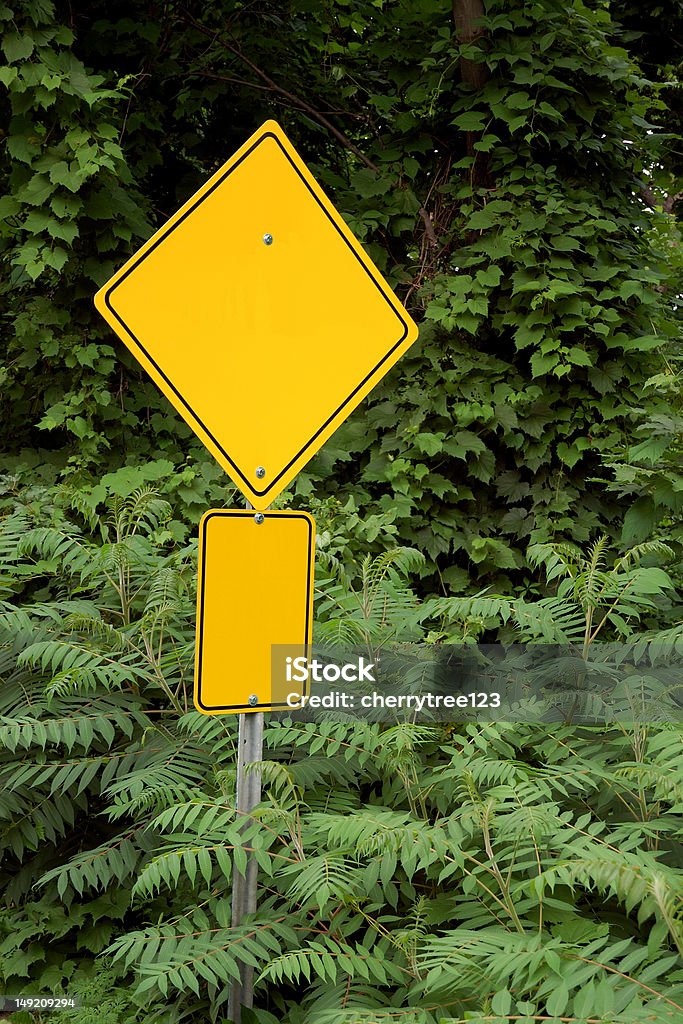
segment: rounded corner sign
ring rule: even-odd
[[[95,297],[95,306],[255,508],[265,510],[417,338],[417,327],[275,121],[267,121],[112,277]]]
[[[285,648],[295,657],[306,656],[312,641],[312,621],[315,521],[307,512],[278,510],[262,512],[222,509],[206,511],[200,523],[194,703],[197,710],[207,715],[288,710],[286,684],[278,663],[274,666],[274,645]]]

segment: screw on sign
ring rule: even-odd
[[[244,771],[244,764],[260,760],[264,712],[283,707],[271,685],[270,659],[272,644],[285,644],[306,652],[311,644],[314,522],[308,513],[268,509],[275,499],[417,338],[417,327],[310,172],[278,124],[268,120],[112,277],[94,297],[98,310],[228,474],[247,500],[247,510],[208,510],[200,523],[195,705],[203,714],[239,714],[237,810],[247,816],[260,798],[260,777]],[[256,863],[250,859],[244,876],[235,871],[233,886],[233,926],[255,910]],[[242,1006],[252,1006],[253,970],[246,967],[231,993],[228,1015],[239,1024]],[[226,679],[224,654],[230,650],[231,674]]]

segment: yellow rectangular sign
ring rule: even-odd
[[[296,511],[273,511],[209,510],[200,522],[197,640],[195,670],[195,707],[206,715],[271,710],[288,710],[282,686],[271,687],[271,645],[288,645],[295,656],[306,656],[311,642],[313,590],[315,522],[308,513]]]

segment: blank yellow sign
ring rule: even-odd
[[[266,508],[415,340],[418,329],[275,122],[267,121],[96,294],[96,307],[257,510]]]
[[[259,524],[253,511],[209,510],[200,522],[199,570],[195,678],[195,707],[205,714],[287,709],[284,692],[271,693],[271,649],[274,644],[291,646],[293,656],[305,656],[311,641],[315,524],[309,513],[294,511],[270,511],[260,514],[264,521]]]

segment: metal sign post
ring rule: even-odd
[[[243,817],[245,826],[248,822],[248,815],[261,800],[261,771],[246,772],[247,765],[262,761],[264,717],[263,712],[239,714],[237,758],[236,797],[236,812],[238,817]],[[239,927],[244,917],[255,912],[257,903],[257,874],[258,866],[255,858],[247,854],[246,870],[243,876],[237,868],[236,858],[233,867],[232,898],[232,911],[231,922],[233,928]],[[228,1017],[236,1024],[241,1024],[241,1007],[251,1008],[253,1004],[254,970],[251,965],[240,964],[240,981],[232,983],[228,1005]],[[246,510],[253,509],[251,503],[246,500]]]
[[[261,771],[247,772],[247,766],[263,759],[263,711],[241,716],[238,728],[238,773],[234,806],[239,817],[244,817],[246,826],[249,814],[261,800]],[[232,867],[232,928],[239,928],[247,914],[256,912],[256,893],[258,866],[256,858],[247,854],[247,868],[244,874],[239,871],[236,857]],[[242,1024],[242,1007],[254,1007],[254,968],[247,964],[240,964],[240,981],[232,981],[227,1007],[227,1015],[234,1024]],[[254,507],[248,500],[245,504],[248,510]]]
[[[247,764],[262,760],[264,718],[263,712],[239,715],[237,766],[236,808],[238,816],[245,816],[245,825],[249,814],[261,800],[261,771],[246,772]],[[238,927],[246,915],[252,914],[256,911],[257,879],[258,864],[253,856],[248,854],[245,874],[241,875],[235,863],[233,871],[232,910],[232,928]],[[228,1017],[236,1024],[241,1024],[241,1008],[253,1006],[254,969],[251,965],[240,964],[240,981],[232,983],[228,1006]]]

